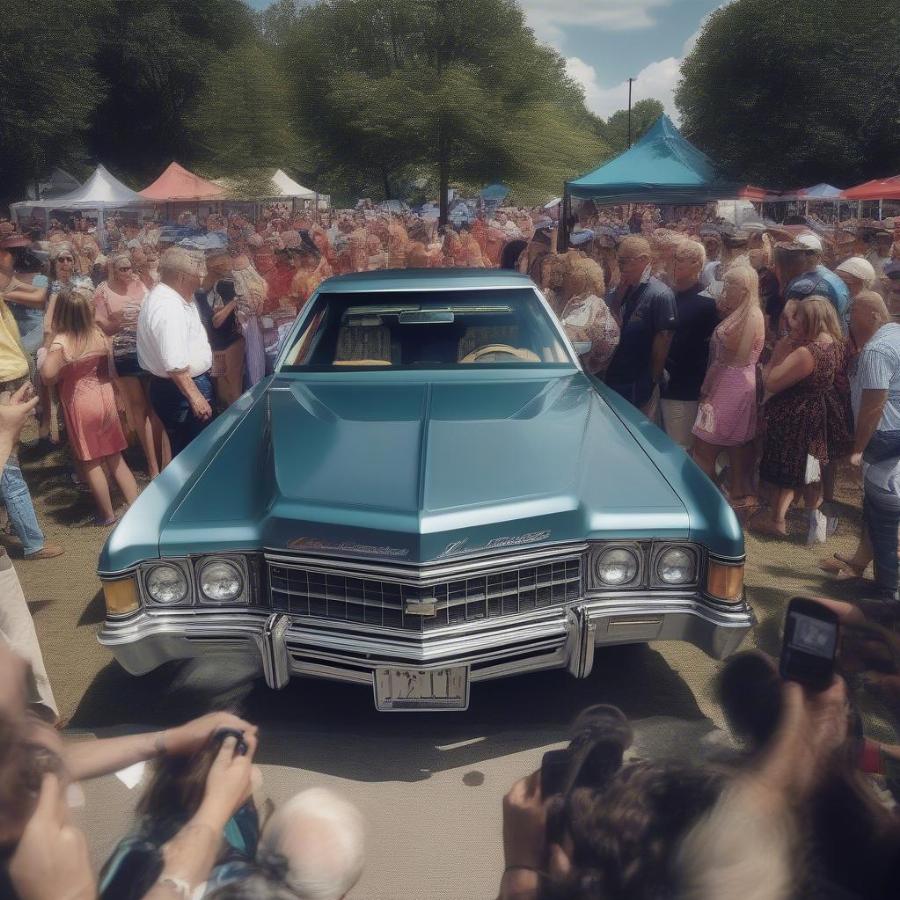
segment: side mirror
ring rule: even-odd
[[[574,350],[578,356],[583,356],[588,354],[592,348],[592,341],[575,341],[572,342]]]

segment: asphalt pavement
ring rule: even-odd
[[[371,691],[359,686],[298,679],[276,693],[225,658],[207,656],[198,662],[171,664],[138,679],[126,674],[95,641],[104,606],[95,574],[96,557],[109,530],[93,527],[91,498],[73,485],[64,451],[34,459],[24,450],[21,461],[49,540],[66,547],[66,555],[54,560],[15,563],[34,617],[53,686],[71,738],[81,740],[172,725],[213,709],[232,708],[261,726],[258,760],[266,792],[276,803],[309,786],[330,785],[361,807],[369,826],[369,854],[364,878],[351,896],[373,900],[464,900],[495,897],[502,866],[501,799],[513,781],[538,767],[544,751],[566,744],[569,722],[587,704],[616,703],[634,724],[636,755],[700,759],[705,751],[729,742],[713,692],[718,663],[688,645],[664,644],[608,648],[597,654],[593,675],[580,682],[559,671],[472,685],[470,709],[465,713],[381,714],[374,711]],[[793,524],[797,532],[788,542],[748,537],[747,587],[760,624],[744,644],[777,653],[785,602],[796,594],[841,597],[842,591],[814,567],[820,556],[852,551],[859,522],[859,490],[846,472],[839,492],[846,518],[825,548],[805,548],[799,519]],[[138,791],[112,775],[86,785],[78,817],[85,828],[97,867],[129,826]],[[876,702],[863,696],[861,702],[870,735],[888,737],[892,734]],[[15,541],[4,539],[12,555],[21,557]]]

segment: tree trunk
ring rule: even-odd
[[[448,221],[449,203],[448,199],[450,164],[450,152],[449,141],[442,122],[439,133],[438,146],[439,156],[438,160],[439,176],[439,202],[440,206],[439,223],[441,227],[446,226]]]
[[[386,168],[382,167],[381,172],[384,192],[385,194],[385,200],[389,200],[393,199],[392,194],[392,190],[389,177],[389,174]]]

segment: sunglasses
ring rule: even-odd
[[[61,257],[57,257],[57,262],[74,262],[74,258],[70,256],[59,256]]]
[[[132,270],[132,266],[128,265],[129,266],[121,266],[117,267],[117,271],[122,272],[130,271]]]

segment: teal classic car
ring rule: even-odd
[[[150,484],[111,535],[99,559],[107,612],[98,638],[130,673],[145,673],[167,661],[201,656],[212,648],[245,657],[274,689],[301,675],[368,685],[380,710],[465,709],[471,683],[559,667],[582,679],[591,672],[595,653],[605,645],[665,640],[689,641],[717,659],[732,653],[754,622],[743,591],[744,549],[741,526],[717,489],[677,446],[630,405],[584,372],[574,347],[533,282],[517,274],[486,269],[364,273],[331,279],[319,286],[286,340],[272,374],[215,421]]]

